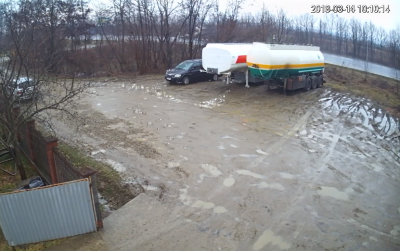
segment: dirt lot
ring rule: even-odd
[[[81,126],[70,120],[57,123],[59,137],[83,148],[90,155],[113,166],[128,184],[141,184],[146,191],[170,207],[179,210],[179,215],[197,227],[198,231],[209,235],[209,241],[191,250],[400,250],[400,172],[398,159],[399,139],[399,121],[372,104],[370,100],[349,97],[332,91],[325,87],[305,93],[300,91],[283,96],[280,90],[269,90],[263,85],[245,88],[243,84],[226,85],[222,82],[203,82],[186,86],[165,84],[162,76],[145,76],[132,79],[100,81],[91,91],[99,96],[84,100],[78,112],[85,120],[85,125]],[[137,240],[141,250],[148,250],[150,246],[156,250],[178,250],[179,245],[175,241],[163,242],[155,240]],[[185,242],[186,235],[181,235],[177,241]]]

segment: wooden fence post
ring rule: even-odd
[[[97,230],[98,230],[103,228],[103,224],[100,207],[100,203],[98,197],[98,193],[96,181],[96,175],[97,171],[91,168],[85,167],[87,168],[83,168],[79,169],[79,171],[80,175],[84,178],[86,178],[90,177],[92,194],[95,208],[96,216],[96,222]]]
[[[27,121],[26,120],[27,132],[27,137],[29,149],[29,156],[30,158],[34,163],[35,159],[34,148],[33,137],[33,133],[32,135],[34,128],[35,130],[35,120],[31,119]]]
[[[20,106],[18,105],[14,105],[12,109],[13,119],[16,120],[20,113]],[[17,132],[17,136],[18,142],[21,142],[21,137],[20,132],[18,127],[17,130],[18,128]]]
[[[52,184],[57,184],[58,182],[56,169],[55,162],[54,158],[53,147],[57,146],[57,143],[58,139],[50,136],[45,138],[46,143],[46,147],[47,157]]]

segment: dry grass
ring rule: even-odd
[[[326,84],[326,86],[330,87],[334,90],[345,92],[358,96],[367,98],[376,104],[385,108],[394,115],[400,115],[400,81],[399,81],[370,73],[365,74],[364,72],[352,69],[328,64],[325,64]]]
[[[117,209],[121,207],[145,190],[140,186],[136,186],[134,187],[127,184],[123,184],[121,176],[109,165],[102,162],[96,160],[84,154],[78,149],[70,146],[62,142],[58,142],[58,146],[64,155],[65,154],[72,163],[79,168],[86,167],[94,168],[97,172],[97,185],[98,191],[102,194],[109,204],[110,208]]]

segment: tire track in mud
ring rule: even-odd
[[[286,143],[288,139],[296,133],[301,129],[304,128],[310,116],[314,113],[316,109],[314,108],[309,108],[308,110],[287,133],[276,142],[271,145],[265,152],[264,150],[265,153],[254,161],[249,165],[252,168],[257,166],[261,163],[271,154],[281,151],[284,143]]]
[[[87,105],[81,105],[79,117],[84,121],[84,125],[80,126],[74,120],[62,119],[65,124],[77,129],[77,133],[86,135],[95,139],[100,139],[106,143],[100,143],[99,147],[104,148],[117,147],[118,145],[126,149],[131,148],[140,155],[146,158],[156,159],[162,155],[153,147],[149,143],[138,140],[139,136],[142,135],[148,136],[152,134],[140,129],[132,126],[124,120],[117,118],[113,119],[109,119],[104,116],[104,114],[95,110],[91,107]],[[123,131],[119,126],[124,126]]]

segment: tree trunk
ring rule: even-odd
[[[15,158],[14,160],[20,175],[21,180],[23,180],[27,179],[27,178],[24,167],[22,163],[22,159],[21,156],[22,153],[19,147],[18,142],[18,132],[17,129],[14,133],[13,145],[15,152]]]

